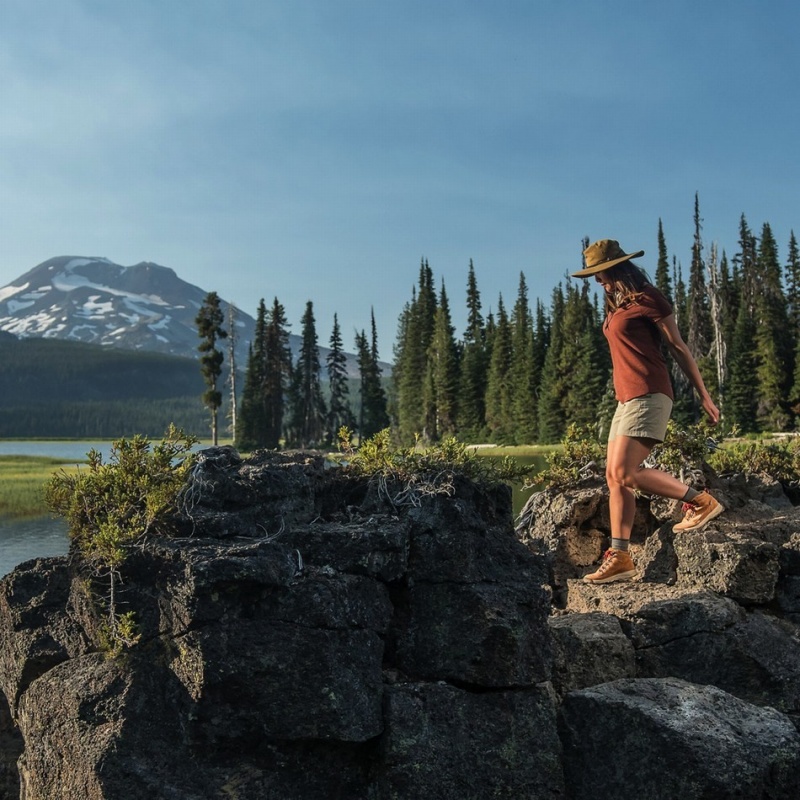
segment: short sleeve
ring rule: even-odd
[[[670,303],[660,290],[652,286],[648,286],[645,291],[645,295],[647,299],[646,306],[648,311],[647,315],[655,322],[667,317],[673,313],[673,309]]]

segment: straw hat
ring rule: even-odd
[[[573,277],[585,277],[610,268],[619,263],[644,255],[643,249],[626,255],[616,240],[604,239],[592,244],[583,251],[586,267],[579,271],[572,273]]]

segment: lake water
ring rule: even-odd
[[[0,578],[22,563],[35,558],[63,555],[67,553],[69,542],[65,520],[48,516],[33,519],[17,520],[0,517]],[[63,459],[63,464],[76,464],[85,462],[87,453],[94,448],[107,458],[111,449],[111,441],[98,442],[94,441],[77,442],[71,441],[19,441],[5,440],[0,442],[0,455],[42,456]]]
[[[0,577],[7,574],[20,564],[34,558],[63,555],[67,553],[69,542],[66,523],[62,520],[49,517],[42,517],[29,520],[7,520],[0,518]]]

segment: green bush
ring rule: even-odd
[[[709,461],[719,474],[766,474],[788,486],[796,486],[800,480],[800,445],[797,441],[785,442],[748,441],[731,444],[713,454]]]
[[[195,461],[190,450],[198,440],[171,426],[162,441],[151,448],[150,440],[142,436],[114,441],[107,464],[103,462],[101,454],[95,450],[88,452],[88,465],[69,472],[62,470],[56,473],[45,486],[45,500],[51,510],[66,518],[71,539],[93,576],[106,586],[105,597],[97,598],[108,614],[103,634],[113,651],[136,642],[135,628],[131,614],[118,614],[117,591],[121,568],[131,547],[151,532],[166,533],[166,522],[176,510],[188,474]]]
[[[510,455],[500,459],[486,459],[476,455],[473,449],[453,437],[447,438],[438,443],[422,448],[418,442],[410,448],[393,447],[389,429],[384,429],[362,443],[357,449],[353,444],[350,429],[342,428],[339,432],[340,461],[343,467],[352,473],[365,476],[377,482],[381,493],[395,505],[419,505],[423,496],[439,494],[451,495],[455,492],[455,476],[463,476],[479,484],[490,486],[505,483],[519,482],[531,474],[533,468],[518,464]]]
[[[605,447],[598,438],[598,426],[594,424],[582,425],[570,424],[559,447],[547,455],[547,467],[533,476],[531,485],[543,485],[549,487],[574,485],[583,478],[593,474],[603,474],[605,467]]]

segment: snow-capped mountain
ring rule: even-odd
[[[209,292],[179,278],[173,269],[146,262],[130,266],[121,266],[105,258],[62,256],[45,261],[0,290],[0,333],[7,332],[20,338],[35,337],[64,339],[135,350],[154,351],[197,359],[199,340],[195,318]],[[249,346],[254,337],[255,319],[237,307],[235,311],[237,368],[242,371],[246,366]],[[347,353],[348,373],[354,377],[359,374],[356,355]],[[289,334],[291,350],[297,355],[302,340],[297,334]],[[319,347],[323,376],[328,348]],[[227,327],[229,307],[223,298],[221,303]],[[391,364],[381,363],[385,376],[391,374]],[[223,342],[219,345],[227,354],[227,344]]]
[[[102,258],[61,256],[45,261],[0,290],[0,329],[22,337],[40,337],[73,340],[129,349],[140,349],[196,358],[199,341],[195,318],[208,292],[180,279],[172,269],[146,262],[126,267]],[[254,319],[237,308],[237,350],[246,355],[248,341],[252,340]],[[227,304],[223,302],[223,308],[227,317]]]

